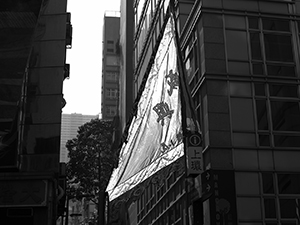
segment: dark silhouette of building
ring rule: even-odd
[[[72,26],[70,22],[70,14],[66,12],[66,1],[49,0],[11,1],[1,1],[0,8],[0,59],[0,182],[0,208],[1,224],[5,225],[12,224],[26,224],[30,225],[41,224],[54,224],[58,215],[57,210],[57,203],[62,197],[63,193],[58,185],[58,181],[60,173],[59,154],[60,144],[61,110],[65,103],[62,93],[63,80],[69,76],[69,65],[65,64],[66,48],[71,48],[72,40]]]

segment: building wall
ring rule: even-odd
[[[174,220],[172,210],[166,207],[161,212],[159,204],[152,206],[146,190],[141,190],[135,197],[137,206],[125,204],[125,208],[131,206],[128,217],[136,224],[288,224],[297,224],[299,220],[300,169],[299,158],[300,137],[299,78],[300,67],[299,58],[299,23],[300,3],[296,1],[211,0],[187,1],[176,1],[176,18],[180,36],[180,46],[183,58],[184,70],[195,106],[195,110],[202,130],[204,152],[204,173],[196,178],[189,181],[194,187],[185,189],[188,193],[187,200],[189,205],[179,204],[181,210],[188,208],[189,213],[185,220],[179,221]],[[140,1],[134,7],[136,13],[134,42],[136,91],[141,84],[151,63],[151,59],[163,24],[167,5],[163,2],[153,1]],[[172,205],[177,201],[169,197],[161,204]],[[165,192],[165,196],[173,196],[174,192],[170,190]],[[130,192],[122,199],[130,199]],[[166,220],[159,221],[166,215]],[[201,191],[199,196],[195,190]]]
[[[66,145],[67,141],[76,138],[77,134],[78,128],[86,123],[87,122],[89,122],[93,119],[95,119],[99,116],[95,115],[85,115],[74,113],[72,114],[62,114],[61,122],[61,131],[60,152],[60,162],[68,162],[68,151],[66,147]]]
[[[66,76],[65,69],[66,48],[71,47],[71,32],[70,13],[66,13],[67,2],[63,0],[45,0],[17,1],[3,0],[0,9],[1,24],[0,53],[1,62],[0,77],[0,146],[1,150],[0,177],[1,194],[8,197],[0,198],[0,210],[1,224],[5,225],[12,224],[26,224],[30,225],[43,224],[47,225],[54,224],[58,216],[58,205],[59,199],[58,194],[63,194],[58,186],[58,176],[61,175],[59,160],[59,146],[61,122],[61,110],[64,103],[62,92],[63,81]],[[11,157],[13,152],[15,157]]]
[[[300,155],[298,150],[300,145],[299,84],[299,3],[282,1],[224,1],[202,1],[196,2],[194,10],[182,31],[181,43],[186,73],[202,129],[204,149],[204,165],[207,173],[216,174],[211,181],[214,187],[209,198],[203,196],[204,218],[204,224],[217,223],[221,221],[223,211],[225,220],[236,224],[255,223],[253,222],[283,224],[288,222],[297,223],[299,210],[298,205],[300,167],[296,160]],[[229,182],[232,189],[232,194],[222,192]],[[206,178],[202,177],[203,190],[207,185]],[[221,180],[221,176],[228,178],[226,182]]]

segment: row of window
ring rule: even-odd
[[[170,175],[162,184],[156,184],[150,183],[145,190],[137,202],[138,224],[165,224],[164,221],[168,221],[168,224],[175,224],[176,221],[182,217],[179,211],[183,204],[181,198],[184,193],[184,179],[178,177],[176,172]],[[178,213],[174,214],[177,209]]]
[[[107,53],[115,53],[116,51],[115,47],[114,42],[113,40],[107,40],[106,42],[107,46],[106,44],[106,49]]]
[[[185,61],[184,59],[186,73],[198,115],[201,115],[201,91],[198,87],[202,74],[206,71],[213,71],[246,77],[251,75],[258,81],[254,83],[240,82],[230,82],[229,86],[223,85],[226,90],[230,90],[230,97],[227,101],[230,106],[230,119],[224,114],[218,114],[218,118],[222,128],[229,131],[227,124],[231,120],[230,129],[234,146],[295,147],[300,146],[300,125],[299,86],[292,84],[293,80],[288,84],[259,82],[260,78],[269,77],[274,79],[282,77],[287,82],[287,78],[296,78],[299,55],[297,50],[299,45],[299,22],[293,20],[263,17],[211,14],[203,14],[203,21],[196,26],[184,48]]]
[[[119,81],[119,72],[115,71],[107,71],[105,75],[107,81]]]
[[[135,19],[135,38],[134,49],[135,65],[137,65],[145,44],[147,40],[147,35],[150,30],[152,24],[155,27],[152,34],[154,39],[150,39],[153,48],[161,31],[169,2],[168,0],[163,1],[157,0],[137,0],[134,7]],[[155,23],[152,21],[156,21]]]
[[[106,88],[105,91],[105,95],[107,99],[118,99],[118,93],[119,93],[118,89],[114,88]]]
[[[113,117],[117,115],[117,106],[105,106],[105,115],[109,117]]]
[[[245,75],[279,77],[296,77],[298,64],[296,64],[299,55],[297,50],[299,46],[299,33],[300,22],[292,20],[266,17],[243,16],[212,14],[204,14],[203,17],[204,22],[198,23],[191,34],[188,42],[184,48],[185,64],[186,73],[192,91],[196,87],[198,82],[205,70],[209,70],[243,76]],[[212,70],[210,67],[210,61],[212,64]]]
[[[258,136],[258,146],[264,146],[287,147],[300,147],[300,112],[299,89],[299,85],[271,83],[268,84],[264,83],[234,82],[230,82],[230,103],[232,126],[232,130],[235,134],[239,133],[239,143],[246,139],[249,144],[255,146],[255,132]]]

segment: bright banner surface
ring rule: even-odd
[[[181,105],[179,91],[179,77],[177,65],[177,52],[175,44],[174,29],[174,25],[170,17],[166,26],[163,37],[160,43],[154,62],[138,104],[137,113],[131,122],[128,132],[127,141],[123,143],[120,153],[119,166],[114,171],[107,189],[111,200],[121,195],[146,179],[161,169],[183,156],[184,152],[181,117]]]

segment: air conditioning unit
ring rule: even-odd
[[[67,49],[71,49],[72,47],[72,30],[71,17],[71,13],[67,13],[66,31],[66,47]]]
[[[64,79],[67,79],[65,78],[69,79],[70,77],[70,64],[65,64],[64,69]]]

